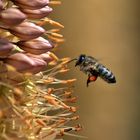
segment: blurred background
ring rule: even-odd
[[[86,84],[87,76],[80,72],[78,68],[74,68],[74,63],[70,64],[71,71],[69,72],[68,76],[73,78],[77,78],[77,82],[75,84],[75,90],[74,94],[79,97],[76,105],[79,109],[78,113],[80,116],[79,122],[83,125],[84,129],[80,133],[80,134],[88,137],[88,140],[140,140],[140,75],[139,71],[140,67],[139,63],[140,59],[140,39],[139,41],[140,33],[140,26],[139,5],[138,1],[134,0],[85,0],[62,0],[62,5],[54,8],[54,14],[51,15],[53,19],[62,23],[65,27],[62,33],[64,34],[66,41],[63,45],[60,46],[57,52],[59,57],[69,57],[74,58],[84,53],[85,54],[93,56],[100,60],[100,62],[112,70],[116,77],[117,83],[113,85],[108,84],[99,78],[95,83],[91,83],[87,89]],[[79,138],[71,137],[66,137],[67,140],[79,140]]]

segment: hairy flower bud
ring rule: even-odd
[[[13,44],[8,41],[8,40],[1,38],[0,39],[0,57],[5,57],[11,52],[13,48]]]
[[[26,15],[19,10],[15,8],[8,8],[8,9],[1,11],[0,16],[0,21],[5,24],[10,26],[14,26],[20,24],[22,22],[26,19]]]
[[[15,4],[16,5],[24,9],[24,8],[27,9],[39,9],[45,7],[47,4],[48,6],[49,0],[12,0]]]
[[[26,9],[22,9],[20,10],[28,16],[28,18],[32,18],[37,19],[43,18],[47,16],[51,13],[53,9],[48,6],[46,6],[40,9],[34,10]]]
[[[25,73],[26,72],[34,73],[34,74],[39,72],[44,69],[44,68],[47,64],[46,62],[41,59],[36,58],[32,58],[22,53],[17,53],[15,54],[14,54],[8,57],[5,61],[5,63],[6,63],[12,66],[19,72]]]
[[[22,40],[27,40],[34,39],[42,35],[45,31],[42,27],[38,26],[33,23],[28,22],[24,22],[19,25],[8,30],[11,32],[11,33],[18,37]]]
[[[46,52],[52,49],[53,47],[52,43],[49,43],[51,42],[41,37],[31,40],[27,41],[19,41],[17,44],[20,48],[29,53],[36,54],[41,54]]]

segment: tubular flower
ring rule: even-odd
[[[61,3],[60,1],[38,0],[0,0],[0,140],[53,140],[64,135],[68,135],[77,136],[68,132],[73,131],[77,131],[81,130],[81,126],[79,124],[75,126],[67,126],[66,123],[76,120],[80,117],[72,114],[78,109],[70,104],[76,102],[77,98],[72,95],[73,91],[73,82],[77,79],[69,79],[67,80],[56,78],[56,74],[62,74],[68,71],[67,63],[71,60],[68,58],[59,59],[54,53],[54,48],[58,46],[64,40],[62,35],[58,33],[60,29],[64,27],[63,25],[57,22],[52,20],[47,17],[52,11],[51,5],[56,5]],[[46,30],[46,24],[51,24],[59,29],[54,29]]]

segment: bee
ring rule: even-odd
[[[98,60],[91,56],[86,56],[85,54],[81,54],[79,57],[72,60],[70,61],[76,60],[75,67],[78,66],[80,67],[80,71],[81,71],[88,75],[87,84],[87,88],[90,82],[92,82],[96,81],[98,77],[99,77],[108,83],[116,83],[116,79],[114,75],[110,70],[100,63],[99,64]]]

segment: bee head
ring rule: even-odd
[[[80,65],[85,59],[86,55],[82,54],[78,57],[78,58],[75,65],[76,66]]]

